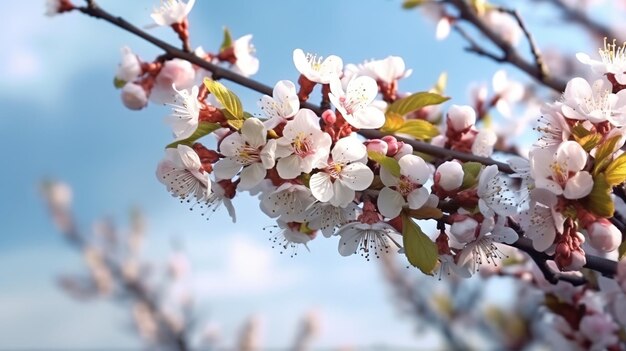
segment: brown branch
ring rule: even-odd
[[[186,60],[213,73],[215,79],[222,78],[266,95],[272,95],[272,88],[266,85],[211,63],[193,54],[181,50],[143,31],[120,17],[116,17],[103,10],[92,1],[93,6],[77,8],[81,12],[93,17],[101,19],[132,33],[161,48],[170,56]],[[472,11],[462,0],[448,0],[452,3],[459,4],[463,18],[473,23],[505,52],[507,61],[514,64],[535,77],[546,85],[560,91],[563,84],[547,76],[542,81],[538,68],[523,60],[510,45],[489,29]],[[508,164],[491,159],[453,150],[443,148],[419,141],[396,136],[397,139],[413,146],[414,150],[438,157],[458,159],[464,161],[478,162],[487,165],[497,165],[500,171],[511,174],[513,170]],[[617,263],[603,258],[586,255],[587,261],[585,267],[599,272],[608,277],[615,276]],[[522,238],[512,246],[543,259],[546,254],[536,251],[528,239]],[[374,130],[360,130],[359,134],[368,138],[380,138],[389,134]],[[303,107],[311,109],[319,115],[322,111],[321,107],[308,103],[303,103]],[[558,279],[565,280],[570,278],[560,275]]]
[[[540,68],[544,64],[536,61],[539,51],[534,49],[535,62],[530,62],[522,57],[517,50],[484,22],[482,18],[473,10],[467,1],[463,0],[447,0],[446,2],[455,7],[459,12],[458,18],[471,24],[480,32],[502,51],[502,56],[490,55],[485,55],[480,51],[476,52],[475,48],[470,47],[470,51],[478,53],[496,60],[498,62],[506,62],[515,66],[533,78],[540,83],[558,92],[564,91],[565,86],[565,82],[548,75],[546,71]],[[517,18],[522,30],[524,31],[527,38],[532,40],[532,37],[517,14],[513,10],[513,16]],[[534,39],[530,44],[532,49],[534,45]]]

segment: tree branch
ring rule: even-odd
[[[218,66],[203,59],[192,53],[185,52],[149,34],[126,21],[120,17],[116,17],[103,10],[93,2],[93,6],[77,8],[79,11],[93,17],[104,20],[136,35],[164,50],[168,56],[186,60],[213,73],[215,79],[222,78],[266,95],[272,95],[272,88],[259,82]],[[438,157],[458,159],[464,161],[478,162],[487,165],[497,165],[500,171],[510,174],[514,172],[508,164],[491,159],[471,154],[439,147],[423,142],[396,136],[397,139],[413,146],[414,150]],[[488,28],[484,24],[480,19],[476,17],[462,0],[448,0],[454,3],[458,3],[463,12],[463,16],[473,22],[496,43],[500,47],[506,52],[507,62],[520,64],[526,72],[541,80],[538,68],[523,61],[511,46],[505,42]],[[586,255],[587,261],[585,267],[599,272],[608,277],[612,277],[616,272],[617,263],[603,258]],[[522,238],[517,242],[511,245],[534,256],[543,260],[549,256],[534,250],[529,239]],[[367,138],[381,138],[386,135],[393,135],[374,130],[360,130],[358,133]],[[543,83],[557,90],[561,89],[561,83],[548,77],[544,77]],[[302,107],[308,108],[320,115],[322,111],[321,107],[305,102]],[[559,275],[558,280],[570,280],[568,276]]]

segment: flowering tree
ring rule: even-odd
[[[260,69],[249,35],[234,40],[226,29],[222,46],[214,52],[191,49],[188,18],[195,1],[167,0],[151,14],[155,26],[170,26],[182,41],[180,49],[103,10],[93,0],[80,7],[69,0],[49,0],[49,14],[79,12],[109,22],[158,46],[165,52],[152,61],[144,61],[126,47],[115,79],[125,107],[140,110],[150,102],[170,104],[172,113],[165,119],[172,127],[173,139],[166,145],[164,158],[157,167],[157,178],[170,194],[206,214],[223,206],[235,222],[237,213],[230,200],[246,191],[259,198],[261,210],[278,223],[271,231],[276,245],[293,255],[321,232],[325,237],[339,236],[338,251],[343,256],[359,253],[368,259],[395,252],[426,275],[469,277],[480,270],[515,277],[542,295],[543,315],[563,348],[623,349],[626,308],[625,266],[624,221],[619,212],[626,198],[623,185],[626,180],[626,158],[623,154],[626,118],[626,48],[608,40],[596,56],[580,53],[576,59],[590,68],[583,76],[567,80],[549,73],[546,61],[518,12],[477,0],[404,1],[404,8],[421,7],[437,18],[437,37],[444,38],[452,28],[468,41],[467,50],[496,61],[511,64],[534,79],[534,85],[550,89],[558,98],[545,94],[525,95],[525,87],[499,72],[493,77],[493,97],[483,88],[477,89],[471,105],[453,105],[443,112],[445,76],[432,88],[408,94],[398,90],[398,82],[412,73],[402,58],[393,56],[357,64],[345,64],[339,56],[318,57],[295,48],[292,61],[299,74],[297,81],[279,80],[273,88],[248,78]],[[495,107],[514,124],[519,104],[542,105],[537,127],[539,137],[524,154],[505,140],[507,134],[489,127],[489,110]],[[235,94],[217,80],[231,81],[261,93],[258,105],[262,115],[252,115]],[[567,17],[596,33],[614,34],[562,0],[550,1]],[[530,48],[530,59],[516,49],[523,38]],[[474,31],[487,38],[496,52],[476,41]],[[510,259],[518,253],[504,254],[508,245],[525,253],[522,259]],[[211,135],[217,138],[216,147],[208,147],[203,138]],[[310,103],[310,96],[321,94],[321,104]],[[531,260],[542,276],[529,274]],[[428,221],[435,221],[437,229],[430,234]]]

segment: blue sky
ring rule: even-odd
[[[390,301],[390,290],[385,286],[378,266],[359,257],[341,258],[336,251],[336,238],[314,240],[310,253],[302,252],[295,260],[272,251],[262,228],[273,223],[260,212],[256,200],[243,195],[234,200],[241,219],[233,225],[223,212],[216,213],[209,222],[172,199],[154,177],[154,170],[171,135],[162,119],[168,109],[154,105],[138,113],[125,110],[112,83],[121,45],[128,45],[147,60],[161,53],[154,47],[103,22],[76,13],[50,18],[43,16],[44,0],[9,1],[0,17],[0,40],[5,48],[0,56],[0,141],[4,151],[0,224],[0,348],[41,347],[138,346],[138,340],[126,330],[127,317],[125,309],[107,302],[76,303],[57,290],[53,280],[59,273],[80,272],[82,264],[56,233],[37,193],[37,183],[46,176],[66,181],[73,187],[76,213],[84,229],[100,216],[110,216],[124,223],[129,208],[140,206],[149,218],[148,257],[156,262],[166,259],[171,238],[182,239],[197,272],[200,305],[222,329],[226,344],[232,344],[238,327],[251,312],[262,316],[265,344],[275,346],[288,345],[300,315],[313,308],[320,310],[322,325],[318,346],[390,344],[397,345],[432,345],[433,338],[416,335],[411,319],[399,315]],[[449,95],[459,104],[466,102],[468,81],[489,81],[498,66],[462,52],[463,42],[455,36],[441,43],[434,40],[434,26],[414,11],[402,11],[399,1],[366,0],[324,1],[214,1],[198,0],[190,17],[192,44],[213,52],[220,45],[222,26],[228,26],[236,37],[252,32],[262,68],[255,78],[270,85],[281,79],[298,79],[290,57],[294,47],[324,55],[337,54],[349,63],[392,55],[403,56],[414,75],[400,84],[402,89],[411,91],[428,90],[442,71],[449,72]],[[149,11],[157,1],[100,1],[101,6],[139,25],[150,23]],[[539,43],[566,45],[574,51],[585,49],[586,41],[570,36],[540,35],[549,32],[539,29]],[[247,109],[255,113],[259,94],[225,83],[240,95]],[[165,29],[156,29],[153,33],[175,43],[175,36]],[[257,262],[252,273],[241,266],[251,261]],[[532,26],[545,25],[546,19],[528,22]]]

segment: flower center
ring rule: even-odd
[[[240,149],[239,148],[239,153],[237,159],[238,162],[245,166],[262,161],[261,160],[260,155],[260,149],[252,147],[247,144]]]
[[[626,63],[626,42],[622,44],[619,48],[616,44],[615,38],[611,44],[607,44],[607,39],[605,36],[604,41],[604,48],[599,50],[599,53],[604,63],[611,63],[609,64],[618,63]]]
[[[568,177],[569,179],[568,174],[562,165],[556,162],[553,162],[550,167],[552,170],[552,180],[553,180],[562,186],[563,186],[567,183]]]
[[[343,168],[345,165],[341,163],[339,163],[331,162],[327,168],[326,167],[326,172],[329,174],[332,179],[336,179],[340,178],[341,172]]]
[[[412,191],[420,187],[422,185],[414,183],[411,179],[403,175],[401,175],[397,186],[397,191],[402,195],[405,197],[409,195]]]
[[[294,153],[299,157],[304,158],[314,153],[314,149],[312,141],[307,136],[304,132],[300,132],[294,139],[292,145],[294,149]]]
[[[306,59],[310,65],[313,70],[319,72],[321,68],[323,57],[321,56],[318,57],[317,55],[309,53],[306,54]]]

